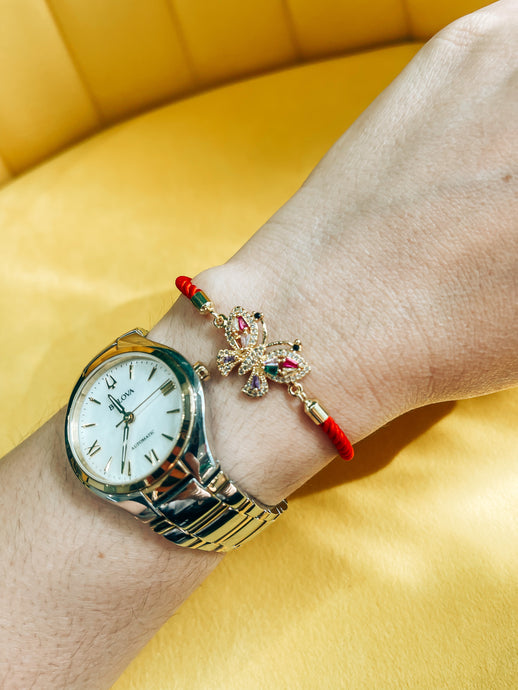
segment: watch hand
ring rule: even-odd
[[[151,398],[157,394],[160,390],[162,388],[163,384],[162,384],[149,395],[140,403],[132,410],[133,414],[141,407]]]
[[[134,415],[136,411],[140,408],[154,396],[160,391],[164,384],[162,384],[158,387],[142,401],[134,408],[132,412],[128,413],[126,413],[126,416],[130,415]],[[117,427],[125,420],[123,419],[115,426]]]
[[[110,401],[116,408],[121,414],[126,415],[126,412],[123,406],[115,399],[113,395],[109,394],[108,393],[108,398]]]
[[[124,428],[123,435],[122,448],[121,469],[121,473],[125,472],[124,471],[124,466],[126,461],[127,449],[127,443],[129,432],[129,425],[126,421]]]
[[[163,389],[167,382],[163,383],[158,387],[151,393],[133,409],[133,411],[129,413],[125,413],[125,417],[121,421],[116,424],[116,428],[126,420],[129,416],[133,416],[139,408],[141,408],[146,403],[152,399],[159,391]]]

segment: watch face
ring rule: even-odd
[[[174,370],[163,360],[150,354],[130,352],[112,357],[89,374],[79,387],[70,406],[67,431],[71,450],[79,466],[91,477],[101,483],[119,487],[137,484],[156,471],[170,456],[175,446],[180,445],[185,413],[185,397],[182,393],[182,384]]]

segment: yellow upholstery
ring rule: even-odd
[[[134,325],[151,326],[175,298],[171,280],[179,273],[192,274],[225,260],[294,192],[327,149],[420,48],[413,40],[352,55],[351,49],[412,36],[423,37],[475,6],[449,2],[379,0],[366,4],[328,0],[248,3],[238,0],[157,2],[33,0],[0,7],[0,148],[4,161],[4,178],[26,171],[0,189],[0,230],[2,239],[1,312],[4,331],[1,346],[2,452],[6,451],[63,405],[83,363],[114,335]],[[170,689],[349,688],[508,688],[518,685],[516,658],[518,587],[516,458],[518,389],[483,398],[434,406],[408,414],[358,445],[356,461],[346,466],[336,461],[292,498],[290,511],[274,528],[226,560],[153,639],[115,685],[114,690]],[[202,92],[204,87],[289,63],[291,67]],[[310,58],[343,51],[350,54],[309,62]],[[54,157],[48,155],[81,138],[82,142]],[[201,92],[181,101],[181,94]],[[108,123],[128,118],[100,132]]]
[[[69,0],[27,0],[0,3],[0,184],[74,142],[130,115],[221,82],[308,60],[399,41],[424,40],[454,18],[484,4],[475,0],[373,0],[367,5],[351,0],[156,0],[91,0],[76,3]]]

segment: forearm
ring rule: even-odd
[[[2,674],[12,687],[30,687],[35,680],[44,687],[109,687],[142,647],[219,562],[222,556],[176,547],[127,514],[87,492],[74,475],[67,460],[63,441],[64,415],[63,410],[1,462],[0,471],[3,492],[1,545],[3,571],[2,604]],[[233,378],[223,379],[215,372],[214,357],[221,344],[221,335],[182,298],[149,336],[181,351],[190,361],[205,361],[215,376],[206,385],[208,423],[215,455],[235,482],[256,497],[271,504],[285,497],[333,456],[333,446],[305,416],[284,388],[273,386],[265,400],[249,400],[239,392],[240,386]],[[307,359],[314,365],[315,375],[308,378],[308,389],[331,407],[343,424],[349,424],[353,442],[360,436],[352,421],[367,414],[351,399],[346,415],[326,359],[320,357],[319,328],[306,330],[308,314],[302,305],[290,305],[290,318],[286,321],[282,279],[278,281],[272,293],[272,281],[265,282],[254,270],[254,265],[236,267],[230,264],[208,272],[201,278],[223,311],[238,303],[262,309],[274,338],[302,338]],[[343,346],[340,356],[347,360],[347,348]],[[269,259],[265,254],[258,264],[264,266]],[[358,379],[351,374],[352,385],[357,387]],[[369,431],[377,421],[368,421]],[[240,270],[246,269],[247,281]]]
[[[177,548],[128,515],[85,491],[68,466],[63,440],[64,412],[60,413],[6,458],[0,466],[3,497],[2,563],[4,585],[1,592],[3,673],[12,687],[29,687],[37,679],[41,686],[87,688],[109,687],[149,639],[220,561],[221,556]],[[383,251],[383,216],[359,210],[330,214],[320,228],[303,191],[261,229],[231,262],[200,275],[197,282],[214,300],[218,310],[227,313],[235,304],[263,312],[272,339],[300,339],[313,372],[303,381],[308,394],[321,400],[355,443],[408,408],[425,402],[430,383],[421,325],[403,310],[408,293],[382,265]],[[219,332],[182,297],[151,332],[149,337],[178,349],[191,361],[205,361],[214,376],[205,384],[208,424],[214,452],[223,468],[240,487],[267,503],[274,503],[291,493],[334,457],[333,446],[282,387],[274,384],[265,399],[253,400],[241,395],[237,373],[222,379],[214,366],[216,351],[225,345]],[[298,239],[290,258],[284,249],[298,232]],[[367,260],[379,262],[379,273],[365,266]],[[311,188],[309,198],[318,196],[317,188]],[[366,238],[375,238],[366,250]]]
[[[0,645],[1,655],[0,678],[10,688],[48,687],[61,688],[98,688],[110,686],[141,648],[218,563],[221,556],[177,548],[127,514],[87,492],[70,470],[63,442],[64,414],[62,410],[0,463],[0,476],[3,489],[0,546],[2,569]]]

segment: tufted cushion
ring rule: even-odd
[[[264,688],[504,688],[516,678],[516,622],[518,557],[514,545],[518,536],[516,469],[518,390],[511,390],[484,398],[429,407],[404,416],[359,445],[355,462],[346,466],[336,461],[292,498],[290,511],[271,531],[229,557],[152,640],[114,686],[114,690],[224,688],[231,690]],[[2,451],[7,451],[63,404],[84,362],[116,334],[135,325],[150,326],[173,300],[172,278],[179,273],[192,274],[229,257],[297,188],[325,151],[416,52],[419,45],[407,44],[301,66],[227,86],[168,105],[109,128],[14,180],[0,191],[2,321]]]
[[[454,18],[486,4],[478,0],[370,0],[369,5],[349,0],[222,0],[108,0],[74,0],[25,0],[0,4],[0,184],[74,142],[139,112],[224,82],[303,61],[414,38],[425,39]]]

